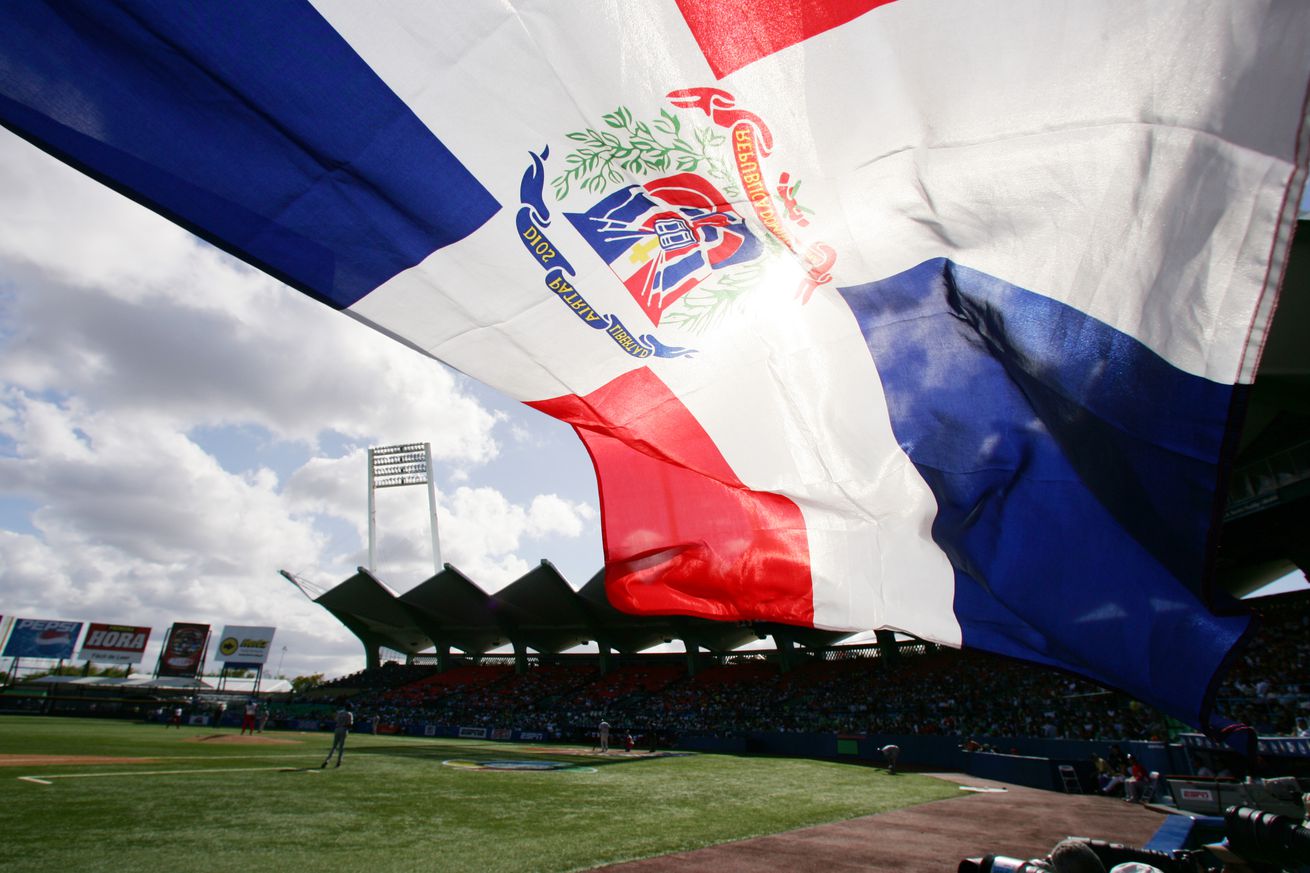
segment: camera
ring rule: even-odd
[[[1282,869],[1310,869],[1310,829],[1291,818],[1250,807],[1230,807],[1225,814],[1225,831],[1229,848],[1246,861],[1261,865],[1273,865]]]
[[[1171,853],[1132,847],[1086,838],[1070,838],[1057,845],[1049,857],[1025,860],[993,854],[962,859],[958,867],[959,873],[1033,873],[1058,869],[1051,859],[1071,843],[1081,843],[1074,850],[1094,853],[1107,870],[1121,863],[1136,862],[1152,866],[1166,873],[1196,873],[1216,870],[1223,861],[1241,862],[1244,868],[1259,873],[1310,873],[1310,829],[1295,819],[1249,807],[1229,807],[1224,816],[1225,842],[1198,849],[1179,850]]]
[[[1197,866],[1195,852],[1183,852],[1172,854],[1086,838],[1068,838],[1056,850],[1070,843],[1080,843],[1098,859],[1106,870],[1123,863],[1136,863],[1148,865],[1167,873],[1195,873],[1203,868]],[[1056,871],[1057,867],[1050,858],[1023,860],[995,855],[987,855],[980,857],[963,859],[958,866],[959,873],[1029,873],[1033,871]]]

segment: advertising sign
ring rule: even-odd
[[[145,647],[153,630],[149,627],[144,627],[91,623],[79,653],[79,658],[89,661],[132,664],[143,660]]]
[[[15,620],[3,653],[5,657],[53,659],[66,659],[72,657],[82,626],[82,622],[76,622],[19,618]]]
[[[225,626],[220,637],[215,660],[225,662],[229,666],[261,666],[266,663],[276,627]]]
[[[175,622],[169,632],[161,652],[158,672],[160,676],[194,678],[200,670],[209,633],[209,624],[181,623]]]
[[[1310,758],[1310,737],[1257,737],[1257,750],[1260,755],[1268,756]],[[1231,748],[1216,742],[1201,734],[1183,734],[1178,737],[1184,746],[1194,749],[1204,749],[1231,752]]]

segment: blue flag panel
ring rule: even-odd
[[[955,608],[964,644],[1081,673],[1199,721],[1208,710],[1205,689],[1249,624],[1249,618],[1213,616],[1201,603],[1202,557],[1214,507],[1220,450],[1235,389],[1178,370],[1135,340],[1072,307],[937,258],[894,277],[841,291],[860,322],[882,380],[896,438],[931,488],[939,508],[932,535],[955,566]]]
[[[492,196],[309,5],[298,0],[233,0],[224,3],[96,2],[21,3],[8,6],[0,33],[0,123],[64,160],[306,293],[337,308],[347,307],[385,281],[481,226],[499,208]]]

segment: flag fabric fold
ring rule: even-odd
[[[869,0],[472,3],[450,10],[293,0],[179,6],[154,0],[10,5],[0,12],[0,124],[296,288],[575,427],[598,468],[609,597],[627,611],[780,622],[843,630],[894,629],[942,644],[980,648],[1088,676],[1199,725],[1207,719],[1211,684],[1249,626],[1209,592],[1207,570],[1240,401],[1257,368],[1305,175],[1310,8],[1297,0],[1197,4],[1190,2]]]

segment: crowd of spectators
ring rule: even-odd
[[[1256,609],[1259,623],[1253,643],[1245,648],[1229,672],[1217,695],[1217,708],[1228,717],[1253,727],[1262,735],[1293,734],[1297,718],[1310,717],[1310,598],[1273,599],[1266,607]]]
[[[986,654],[918,645],[889,658],[876,646],[836,649],[784,672],[767,655],[742,653],[689,675],[684,660],[674,656],[631,659],[602,675],[594,661],[577,657],[534,663],[525,673],[516,673],[512,661],[462,665],[438,674],[434,667],[393,664],[338,680],[332,688],[351,691],[357,710],[378,715],[383,723],[403,730],[411,725],[434,724],[545,731],[556,737],[585,738],[603,718],[617,731],[638,734],[743,736],[758,732],[933,734],[959,737],[975,744],[988,738],[1027,737],[1105,741],[1163,739],[1182,726],[1123,694],[1066,674]],[[1310,600],[1286,601],[1270,614],[1216,695],[1221,713],[1251,725],[1262,735],[1295,734],[1297,717],[1310,717]]]

